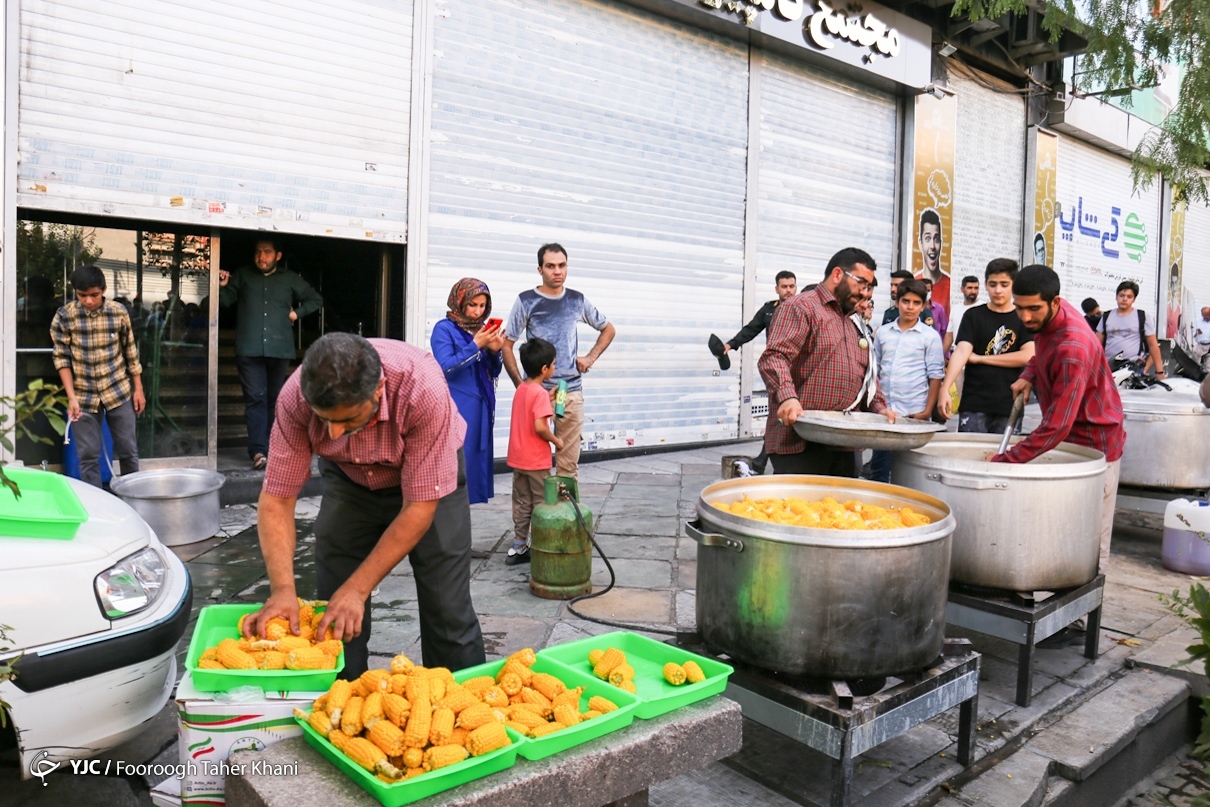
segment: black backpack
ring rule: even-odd
[[[1139,321],[1139,336],[1140,340],[1139,355],[1145,355],[1147,351],[1145,332],[1146,315],[1144,310],[1138,308],[1137,312]],[[1100,323],[1102,333],[1107,337],[1107,320],[1110,312],[1103,314]]]

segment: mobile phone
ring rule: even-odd
[[[485,323],[484,328],[489,331],[496,330],[502,326],[503,320],[500,318],[489,318]]]

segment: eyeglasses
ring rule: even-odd
[[[873,282],[868,281],[863,278],[859,277],[848,271],[842,269],[842,272],[851,279],[856,282],[860,290],[872,289],[876,284],[876,280]]]

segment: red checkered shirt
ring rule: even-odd
[[[1083,315],[1067,302],[1061,300],[1059,310],[1048,325],[1034,336],[1035,354],[1019,377],[1032,383],[1043,412],[1042,424],[998,459],[1013,463],[1026,463],[1065,441],[1102,451],[1110,463],[1121,458],[1125,442],[1124,415],[1120,397],[1099,339],[1088,327]]]
[[[263,486],[264,493],[282,498],[295,498],[309,478],[312,454],[335,462],[353,482],[375,491],[399,485],[405,501],[434,501],[454,491],[457,485],[457,452],[463,444],[466,427],[450,395],[442,369],[430,354],[406,343],[384,339],[370,339],[380,357],[385,384],[376,420],[355,434],[330,439],[327,425],[316,416],[302,395],[298,370],[290,376],[279,395],[270,442],[270,458]]]
[[[774,454],[796,454],[805,450],[807,444],[791,427],[782,425],[775,414],[782,401],[797,397],[805,410],[843,411],[851,405],[861,391],[871,356],[869,339],[863,348],[860,343],[865,337],[842,311],[834,295],[821,284],[779,306],[769,326],[765,350],[757,364],[769,394],[769,414],[766,427],[765,444],[767,451]],[[879,391],[870,404],[869,411],[886,412],[886,402]]]

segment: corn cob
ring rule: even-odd
[[[293,634],[292,633],[289,621],[280,617],[275,617],[267,621],[264,627],[264,634],[262,638],[270,640],[278,640]]]
[[[510,672],[500,677],[497,687],[493,687],[494,690],[501,690],[508,696],[517,695],[524,685],[519,675]],[[485,698],[487,693],[483,693]],[[491,689],[486,692],[491,692]]]
[[[405,687],[405,696],[410,702],[415,703],[422,698],[431,702],[431,691],[429,679],[421,675],[409,675]]]
[[[432,706],[426,697],[412,702],[412,710],[406,726],[404,743],[408,747],[424,748],[428,743],[432,720]]]
[[[230,669],[245,670],[256,669],[256,664],[253,658],[246,652],[240,649],[235,641],[226,638],[217,646],[216,659],[224,668]]]
[[[515,721],[509,720],[502,725],[524,736],[528,736],[530,731],[530,727]]]
[[[331,686],[328,693],[327,711],[333,723],[339,723],[341,719],[343,710],[352,696],[352,685],[348,680],[337,679]]]
[[[366,697],[369,693],[360,680],[354,680],[351,682],[352,688],[351,692],[353,697]]]
[[[442,678],[438,676],[428,676],[429,694],[429,698],[434,703],[441,700],[445,696],[447,687],[447,682]]]
[[[379,692],[373,692],[364,699],[361,717],[363,726],[367,730],[373,727],[374,724],[384,719],[384,712],[383,693]]]
[[[351,738],[342,731],[333,728],[328,737],[328,741],[337,749],[343,751]]]
[[[217,660],[217,647],[209,647],[204,650],[198,660],[210,660],[214,661]]]
[[[594,696],[589,699],[588,706],[590,710],[594,710],[603,714],[618,709],[617,705],[611,701],[601,696]]]
[[[315,630],[311,627],[309,623],[300,623],[298,635],[309,642],[314,642],[315,636]]]
[[[390,672],[394,674],[407,674],[413,669],[414,665],[412,661],[402,654],[398,654],[392,659],[389,666]]]
[[[480,701],[476,696],[462,687],[456,685],[453,687],[447,687],[447,692],[444,698],[438,702],[438,706],[450,709],[456,714]]]
[[[268,650],[276,649],[278,645],[278,640],[254,640],[249,643],[247,652],[258,652]]]
[[[525,686],[519,694],[523,702],[530,703],[540,706],[543,710],[543,716],[549,716],[552,711],[551,703],[544,695],[532,689]]]
[[[329,693],[325,692],[313,701],[312,708],[313,711],[327,711],[327,703],[329,699]]]
[[[339,640],[330,640],[318,643],[314,646],[326,654],[337,658],[343,650],[343,642]]]
[[[410,768],[405,771],[404,776],[405,780],[414,778],[423,775],[428,772],[422,767],[418,767],[416,768]]]
[[[556,708],[561,705],[569,705],[578,708],[580,699],[584,689],[583,687],[576,687],[576,688],[563,691],[553,698],[551,702],[552,708]]]
[[[431,668],[425,668],[426,673],[429,677],[438,678],[444,681],[447,686],[457,682],[451,670],[445,667],[433,667]]]
[[[598,648],[589,651],[588,658],[589,664],[595,668],[604,654],[606,650]]]
[[[237,647],[245,652],[251,652],[253,649],[253,641],[241,637],[237,642]]]
[[[387,693],[382,696],[382,706],[384,716],[398,727],[403,728],[405,724],[411,709],[410,703],[401,696],[393,693]]]
[[[584,712],[580,714],[581,721],[589,720],[595,718],[602,716],[602,713],[591,709]]]
[[[299,610],[299,621],[300,627],[304,625],[309,627],[315,612],[313,604],[298,598]]]
[[[401,756],[405,751],[403,730],[386,720],[378,720],[368,731],[366,737],[385,753],[389,756]]]
[[[477,695],[496,684],[495,678],[491,676],[479,676],[462,682],[462,687],[467,690]]]
[[[468,752],[463,746],[457,745],[433,746],[425,751],[423,766],[425,771],[431,771],[463,761],[468,757]]]
[[[349,736],[356,736],[364,730],[362,715],[365,699],[355,695],[346,705],[341,718],[340,725],[342,731]]]
[[[387,670],[379,669],[369,670],[361,675],[358,680],[367,693],[391,691],[389,678],[390,674]]]
[[[471,756],[479,756],[509,745],[511,741],[504,726],[498,723],[491,723],[483,726],[469,733],[465,742],[466,749]]]
[[[403,763],[406,768],[421,768],[423,761],[423,750],[418,748],[408,748],[404,751],[403,758]]]
[[[309,714],[296,707],[293,711],[295,716],[306,721],[317,733],[326,738],[333,732],[334,728],[328,716],[325,712],[312,710]]]
[[[507,657],[506,661],[517,661],[523,665],[529,667],[536,663],[536,656],[532,648],[524,648],[515,652]]]
[[[226,669],[226,667],[216,659],[210,658],[212,659],[201,658],[198,663],[198,669]]]
[[[321,670],[326,668],[328,664],[328,657],[321,651],[312,647],[290,650],[286,660],[285,667],[291,670]]]
[[[637,688],[633,681],[625,681],[618,687],[631,694],[637,694]]]
[[[533,689],[539,692],[548,699],[552,701],[561,693],[567,689],[566,685],[559,679],[552,675],[544,673],[535,673],[532,677],[529,686]]]
[[[285,669],[287,658],[286,654],[276,651],[266,651],[261,657],[258,662],[258,668],[264,670],[280,670]]]
[[[312,647],[311,641],[300,636],[294,636],[290,635],[277,640],[275,647],[271,648],[283,652],[288,652],[295,649],[308,649]]]
[[[389,679],[390,683],[390,689],[391,693],[401,696],[405,696],[406,692],[406,685],[408,676],[403,674],[392,674]]]
[[[495,720],[495,718],[492,708],[485,704],[476,704],[462,711],[457,717],[457,725],[472,730]]]
[[[511,673],[515,673],[521,680],[525,686],[529,686],[533,674],[530,668],[515,660],[510,660],[505,662],[501,669],[496,676],[497,682],[501,681],[503,677]]]
[[[242,636],[245,622],[248,616],[252,614],[245,614],[240,616],[237,622],[237,632]]]
[[[467,729],[460,727],[456,727],[451,734],[447,744],[452,744],[465,746],[465,740],[469,732]]]
[[[529,729],[545,724],[547,721],[542,717],[527,710],[523,710],[513,706],[508,713],[508,721],[524,726],[527,734]]]
[[[704,672],[696,662],[690,660],[685,662],[682,666],[686,674],[686,679],[688,683],[693,684],[698,683],[705,680]]]
[[[627,663],[622,663],[613,669],[609,674],[608,682],[616,686],[620,686],[623,682],[633,680],[635,673],[633,666]]]
[[[439,707],[433,710],[429,736],[429,743],[434,746],[449,744],[449,738],[455,726],[456,715],[449,708]]]
[[[369,771],[382,774],[394,781],[398,781],[403,776],[402,772],[387,760],[387,755],[377,746],[365,738],[355,737],[350,739],[342,750],[349,758],[361,767]]]
[[[627,662],[624,653],[616,648],[609,647],[604,653],[595,666],[593,671],[595,676],[603,680],[607,680],[610,672],[620,664]]]
[[[679,686],[685,683],[686,679],[686,672],[683,667],[673,662],[667,662],[663,668],[663,676],[667,682],[675,686]]]
[[[580,723],[580,716],[578,710],[572,706],[564,705],[554,709],[554,715],[555,721],[566,726],[572,726]]]
[[[539,738],[564,728],[566,727],[562,724],[557,722],[550,722],[531,729],[530,733],[530,737],[535,738]]]

